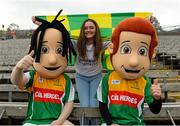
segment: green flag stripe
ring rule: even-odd
[[[47,20],[47,16],[38,16],[38,18],[45,20]]]
[[[112,19],[111,17],[112,21],[112,26],[113,28],[120,22],[126,18],[132,17],[136,14],[134,13],[112,13],[111,15]]]
[[[102,38],[107,37],[112,34],[112,28],[100,28],[101,34],[101,36],[104,37]]]
[[[82,15],[67,15],[69,22],[70,30],[76,30],[80,29],[82,24],[84,21],[85,20],[88,18],[88,15],[86,14]]]

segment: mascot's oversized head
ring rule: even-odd
[[[150,66],[151,59],[155,57],[155,48],[158,44],[156,31],[152,24],[151,24],[149,20],[137,17],[131,17],[133,18],[128,18],[119,23],[116,27],[112,35],[112,42],[108,48],[108,49],[110,53],[111,61],[114,68],[120,75],[121,76],[126,79],[136,79],[144,75],[148,70]]]
[[[74,54],[74,50],[71,42],[69,33],[61,22],[64,20],[58,21],[57,18],[60,14],[63,11],[61,10],[52,22],[48,22],[44,20],[42,20],[36,17],[36,20],[40,21],[42,23],[34,32],[32,36],[31,42],[31,46],[29,52],[30,53],[33,49],[34,51],[34,60],[35,58],[33,65],[34,69],[43,77],[48,78],[54,78],[58,77],[61,73],[63,73],[68,63],[68,56],[70,60],[71,58],[71,52],[72,50]]]

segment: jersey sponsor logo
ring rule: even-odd
[[[121,101],[125,101],[129,102],[133,104],[137,104],[137,98],[133,98],[129,96],[123,95],[111,95],[111,99],[112,101],[116,101],[120,100]]]
[[[60,104],[60,98],[62,97],[63,93],[63,92],[52,90],[38,88],[34,87],[34,101],[39,102],[50,102]]]
[[[120,84],[120,80],[112,80],[111,83],[114,84]]]
[[[144,96],[142,96],[135,94],[124,91],[111,91],[109,92],[110,104],[114,104],[125,105],[130,107],[137,108],[138,103],[140,102],[143,97]]]

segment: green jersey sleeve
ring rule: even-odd
[[[65,94],[64,98],[63,99],[64,102],[73,101],[74,100],[75,92],[74,88],[70,79],[69,76],[68,77],[65,73],[64,76],[66,80]]]
[[[153,97],[151,93],[151,82],[149,78],[145,76],[144,78],[146,81],[145,94],[145,100],[147,104],[149,104],[153,102]]]
[[[25,87],[25,89],[29,89],[27,88],[32,87],[32,85],[34,77],[35,70],[30,70],[29,72],[25,73],[25,76],[30,76],[28,77],[29,79],[29,80]]]
[[[102,79],[99,85],[97,90],[96,95],[97,100],[103,103],[108,103],[108,80],[110,73],[107,73]]]

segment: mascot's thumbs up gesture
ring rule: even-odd
[[[34,58],[33,60],[34,51],[30,51],[32,52],[26,56],[19,61],[16,66],[18,69],[22,70],[26,70],[32,66],[33,64],[33,62]]]
[[[155,78],[151,87],[151,91],[152,95],[154,98],[154,99],[159,100],[161,97],[161,89],[159,83],[158,85],[158,80],[156,79]]]
[[[27,80],[25,76],[24,75],[23,71],[27,70],[31,67],[33,66],[34,58],[33,60],[34,51],[31,51],[31,53],[25,56],[18,62],[13,70],[11,77],[11,81],[15,83],[14,84],[18,85],[19,88],[22,89],[24,88],[24,83],[27,83]],[[18,75],[20,76],[17,76]]]
[[[103,118],[103,122],[109,125],[144,125],[144,120],[142,115],[143,113],[144,102],[148,103],[150,110],[154,113],[159,113],[161,109],[162,104],[161,99],[161,90],[156,79],[152,85],[149,78],[144,75],[148,70],[150,66],[151,59],[155,57],[155,48],[158,43],[156,31],[153,26],[148,20],[142,18],[134,17],[130,18],[124,20],[117,25],[112,35],[112,42],[108,48],[110,55],[111,60],[114,70],[105,75],[102,80],[98,88],[97,93],[97,98],[99,101],[99,106],[101,114]]]

